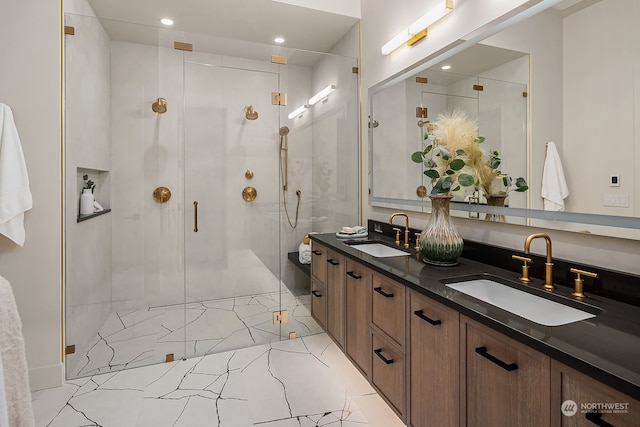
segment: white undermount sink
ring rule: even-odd
[[[595,314],[550,300],[509,286],[487,278],[477,278],[445,284],[446,287],[453,289],[536,323],[546,326],[559,326],[596,317]],[[599,308],[593,306],[591,311],[598,312]]]
[[[402,251],[380,243],[370,243],[364,242],[362,243],[352,243],[350,246],[360,251],[368,254],[375,257],[386,257],[405,256],[409,255],[409,253]]]

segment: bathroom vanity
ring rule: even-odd
[[[637,426],[640,418],[640,307],[597,296],[579,301],[571,297],[571,288],[560,286],[550,294],[543,290],[544,280],[534,276],[528,285],[521,283],[518,272],[462,257],[456,267],[435,267],[423,263],[416,251],[395,245],[392,239],[371,232],[365,243],[344,241],[333,234],[312,234],[312,315],[403,421],[410,426],[545,426],[593,425]],[[587,319],[554,326],[546,326],[497,307],[446,285],[471,280],[499,280],[511,289],[522,290],[536,298],[554,298],[555,302],[587,314]],[[375,256],[358,249],[375,243],[403,251],[403,255]],[[514,263],[510,258],[504,258],[505,265]]]

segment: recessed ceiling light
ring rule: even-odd
[[[451,69],[451,66],[449,65],[445,65],[440,68],[443,70],[447,70]]]
[[[282,37],[276,37],[274,40],[274,42],[279,44],[284,43],[285,39]]]
[[[163,25],[170,26],[174,24],[174,21],[172,19],[168,18],[162,18],[160,21]]]

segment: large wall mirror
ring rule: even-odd
[[[409,160],[411,153],[421,149],[424,132],[440,112],[461,108],[478,121],[479,135],[486,137],[486,148],[499,150],[503,162],[500,169],[514,177],[525,176],[531,188],[525,193],[510,192],[505,208],[487,206],[482,194],[459,193],[451,207],[460,216],[484,220],[487,214],[499,214],[506,222],[640,240],[640,182],[636,172],[640,164],[640,113],[640,25],[640,4],[633,0],[565,0],[548,9],[520,21],[464,49],[447,53],[369,89],[370,113],[369,131],[370,203],[375,206],[430,212],[428,197],[421,196],[415,189],[427,183],[420,165]],[[545,210],[541,192],[547,144],[555,141],[569,192],[562,211]],[[451,65],[450,69],[442,71],[442,65]]]

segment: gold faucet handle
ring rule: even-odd
[[[583,275],[589,277],[596,278],[599,276],[595,273],[591,272],[574,268],[570,268],[570,272],[576,274],[576,278],[574,280],[574,291],[572,295],[578,298],[583,298],[586,296],[583,292],[583,287],[584,281],[580,276]]]
[[[401,229],[397,228],[394,227],[393,230],[396,231],[395,244],[398,245],[400,244],[400,235]]]
[[[419,241],[421,234],[422,233],[415,233],[415,250],[419,250]]]
[[[521,261],[523,262],[522,271],[522,275],[520,278],[521,281],[525,283],[529,283],[531,281],[529,277],[529,267],[528,263],[533,263],[533,259],[516,255],[512,255],[512,259]]]

